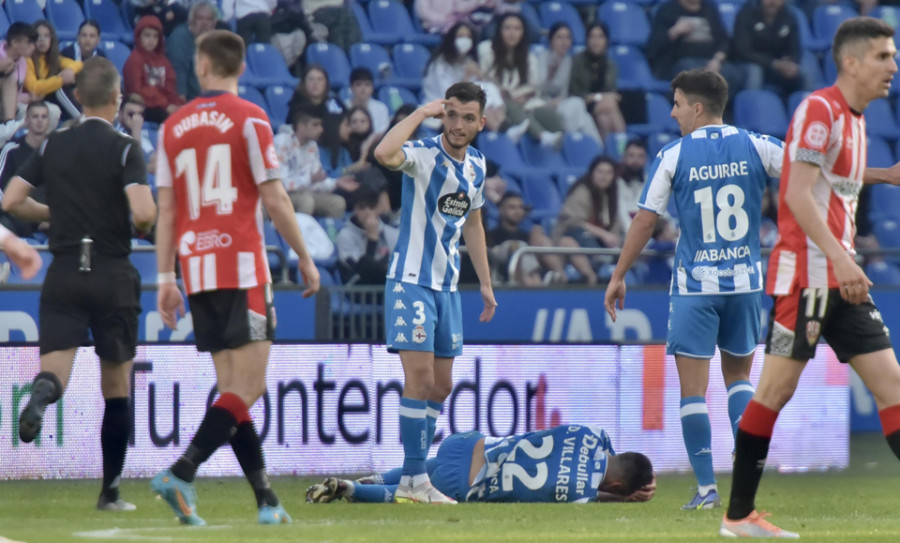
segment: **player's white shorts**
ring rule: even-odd
[[[459,292],[436,291],[423,286],[391,280],[387,280],[385,287],[385,327],[388,351],[397,352],[406,350],[432,352],[439,357],[454,357],[461,354],[463,342],[461,307]]]

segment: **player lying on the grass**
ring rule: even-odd
[[[651,462],[645,455],[635,452],[615,454],[608,434],[597,426],[563,425],[551,429],[501,438],[487,437],[476,431],[451,435],[441,445],[436,457],[427,461],[427,470],[432,483],[439,491],[458,501],[481,502],[536,502],[649,501],[655,493],[656,485]],[[383,503],[392,501],[403,470],[397,468],[388,472],[358,481],[329,478],[322,483],[313,485],[307,490],[307,502],[325,503],[340,499],[355,502]]]

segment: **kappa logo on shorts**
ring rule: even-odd
[[[806,328],[806,338],[809,345],[811,346],[815,345],[818,341],[821,331],[821,325],[819,321],[815,320],[807,321]]]
[[[406,309],[406,307],[402,300],[396,300],[396,301],[394,305],[394,310],[399,310]]]
[[[424,328],[420,325],[415,327],[412,334],[412,338],[413,342],[421,344],[424,343],[427,338],[427,334]]]
[[[398,316],[396,320],[394,325],[397,326],[406,326],[407,324],[405,320],[402,316]]]
[[[407,343],[408,341],[405,335],[401,332],[399,333],[398,333],[394,340],[394,343]]]
[[[406,292],[400,283],[396,283],[392,290],[393,293],[401,293]]]

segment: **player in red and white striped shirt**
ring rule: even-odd
[[[786,137],[778,217],[779,239],[770,257],[767,291],[774,297],[764,368],[755,394],[743,414],[737,434],[733,484],[729,506],[720,528],[720,535],[730,536],[795,538],[799,536],[768,523],[755,511],[755,498],[777,416],[792,396],[807,361],[812,358],[821,335],[843,363],[850,363],[876,398],[886,439],[896,456],[900,457],[900,369],[885,326],[868,292],[871,283],[854,259],[855,216],[863,183],[887,182],[900,185],[900,164],[888,169],[866,168],[866,133],[862,112],[872,100],[886,97],[897,69],[893,28],[875,18],[859,17],[844,22],[837,31],[832,48],[839,75],[834,86],[814,92],[798,106]]]
[[[171,468],[158,474],[152,481],[153,489],[167,501],[184,524],[205,524],[195,511],[196,494],[192,482],[200,465],[217,449],[229,441],[256,496],[260,524],[291,522],[268,483],[260,440],[247,410],[265,391],[265,373],[275,325],[269,272],[262,233],[262,202],[278,231],[299,256],[299,270],[307,287],[303,296],[312,296],[319,288],[319,275],[307,251],[290,200],[280,181],[271,128],[263,109],[237,96],[238,79],[244,68],[244,43],[237,35],[227,31],[212,31],[199,37],[194,67],[204,93],[171,115],[161,127],[156,171],[160,212],[156,236],[159,278],[158,307],[164,322],[175,329],[178,315],[184,313],[183,299],[175,283],[175,253],[177,249],[191,310],[197,350],[212,352],[220,396],[209,409],[191,443]]]

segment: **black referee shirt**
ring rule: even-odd
[[[49,249],[55,255],[74,253],[79,249],[83,237],[87,235],[93,239],[94,254],[113,257],[124,257],[131,253],[131,234],[130,209],[125,190],[131,184],[147,184],[146,167],[141,146],[129,136],[117,132],[109,122],[91,116],[73,127],[52,133],[23,166],[18,175],[35,188],[45,186],[51,217],[49,235]]]

